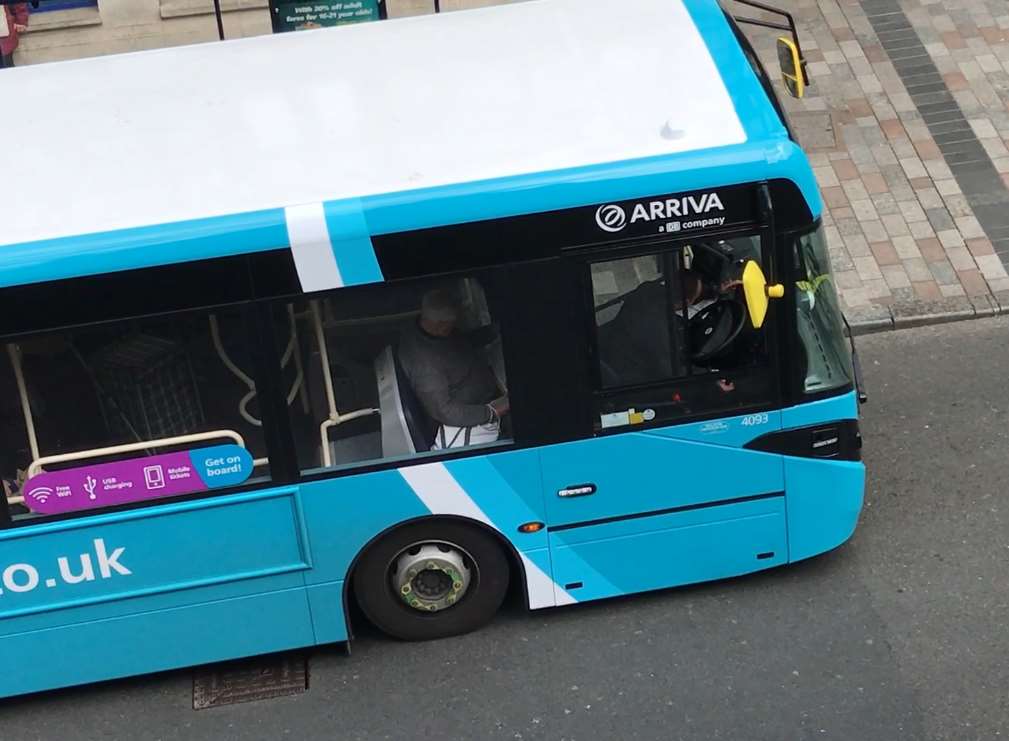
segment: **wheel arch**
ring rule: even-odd
[[[520,593],[523,605],[526,610],[530,609],[527,578],[523,560],[512,542],[499,530],[484,522],[463,516],[446,514],[428,514],[401,521],[387,527],[374,535],[360,548],[348,566],[344,581],[342,597],[344,617],[346,623],[348,644],[354,637],[351,605],[354,599],[353,592],[353,581],[358,565],[365,554],[374,546],[393,533],[405,527],[419,523],[438,522],[452,522],[461,523],[490,535],[500,546],[508,562],[510,580],[516,590]]]

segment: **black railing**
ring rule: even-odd
[[[218,31],[219,35],[219,39],[223,41],[225,38],[221,8],[220,4],[220,0],[214,0],[214,6]]]
[[[734,2],[761,10],[787,19],[787,24],[768,20],[737,16],[733,16],[736,21],[740,23],[789,32],[800,58],[802,69],[803,83],[808,86],[810,82],[806,68],[806,64],[795,22],[791,13],[755,0],[734,0]]]

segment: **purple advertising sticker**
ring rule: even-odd
[[[152,499],[203,492],[209,489],[240,484],[250,476],[253,468],[252,457],[244,448],[236,445],[222,445],[194,450],[177,452],[43,473],[29,479],[24,485],[25,503],[32,511],[42,514],[56,514],[93,508],[113,506]]]

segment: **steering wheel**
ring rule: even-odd
[[[730,348],[745,326],[747,319],[747,311],[738,297],[731,298],[725,297],[707,306],[690,319],[687,328],[690,340],[690,347],[693,348],[692,361],[700,365],[717,358]]]

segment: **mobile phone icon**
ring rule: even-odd
[[[165,483],[163,467],[160,465],[149,466],[144,468],[144,476],[146,485],[149,490],[164,488]]]

